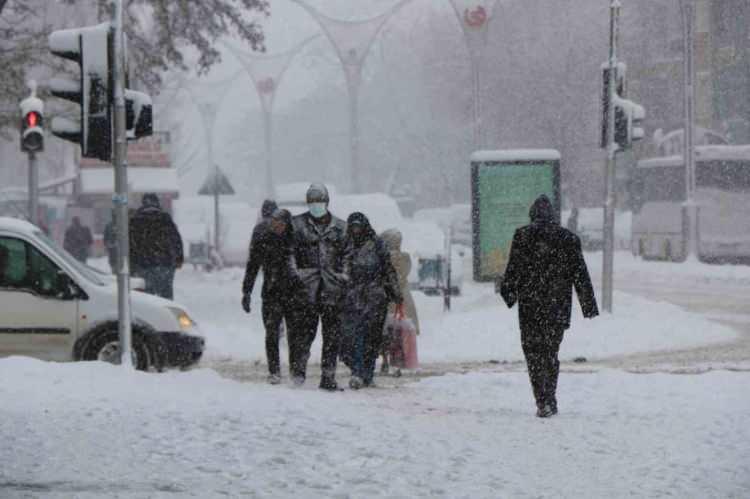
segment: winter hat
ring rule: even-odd
[[[264,218],[272,216],[274,212],[279,208],[277,204],[274,200],[268,199],[263,202],[261,212],[261,216]]]
[[[555,216],[554,209],[550,200],[546,195],[542,194],[535,200],[530,209],[529,215],[532,222],[549,223],[553,223],[555,220]]]
[[[142,206],[145,207],[160,208],[160,202],[158,196],[154,193],[145,193],[142,198]]]
[[[306,202],[309,203],[321,202],[328,203],[329,201],[329,194],[327,189],[325,185],[321,183],[312,183],[308,189],[306,195]]]

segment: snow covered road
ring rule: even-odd
[[[0,429],[0,497],[100,498],[219,497],[634,497],[747,497],[750,493],[750,401],[747,397],[749,373],[715,372],[700,375],[636,374],[605,370],[590,374],[562,374],[559,390],[561,414],[549,420],[536,419],[526,373],[476,373],[435,377],[397,388],[330,394],[308,387],[299,389],[233,382],[206,370],[158,375],[130,372],[102,363],[50,364],[28,359],[0,359],[0,398],[3,402]]]

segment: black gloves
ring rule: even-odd
[[[242,307],[245,312],[249,314],[251,311],[251,296],[248,292],[248,294],[243,295],[242,302]]]

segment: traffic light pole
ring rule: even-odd
[[[128,193],[127,172],[126,106],[125,101],[124,49],[123,44],[122,15],[122,0],[116,0],[114,18],[114,61],[112,65],[114,86],[114,140],[115,144],[113,164],[115,173],[115,192],[113,199],[116,219],[118,252],[117,259],[118,313],[118,330],[122,365],[132,369],[133,365],[131,356],[132,340],[130,298]]]
[[[619,0],[612,0],[611,7],[609,59],[609,73],[608,96],[609,105],[607,135],[607,161],[605,173],[605,193],[603,231],[604,235],[602,282],[602,299],[603,309],[607,312],[612,313],[613,297],[614,243],[614,215],[616,203],[615,178],[617,145],[615,141],[615,110],[614,101],[616,81],[617,55],[617,48],[619,32],[619,17],[621,6]]]
[[[38,205],[39,193],[38,191],[39,183],[38,162],[36,153],[29,151],[28,156],[29,169],[28,174],[28,212],[29,222],[38,226]]]

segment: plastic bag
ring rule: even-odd
[[[416,327],[411,319],[395,316],[390,316],[386,323],[386,352],[390,360],[390,365],[396,368],[417,369],[419,364],[418,360]]]

